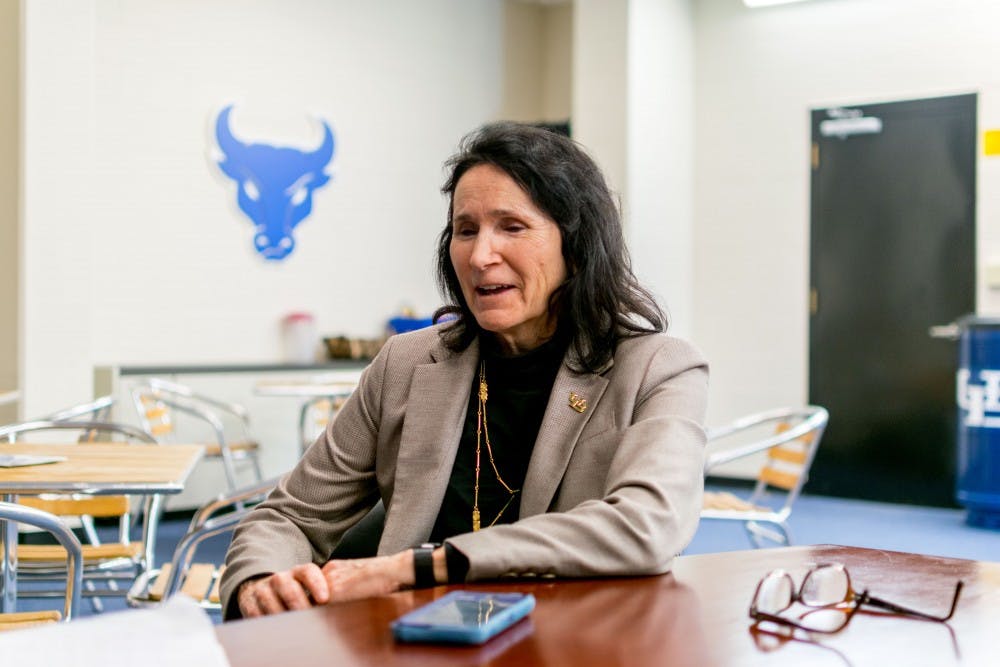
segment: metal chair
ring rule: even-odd
[[[34,421],[77,421],[84,420],[88,421],[105,422],[109,421],[115,401],[114,396],[106,395],[85,403],[75,405],[41,417]]]
[[[71,621],[78,613],[83,567],[83,559],[81,546],[75,535],[61,523],[57,516],[44,511],[14,503],[0,502],[0,521],[9,521],[32,526],[48,532],[61,544],[65,554],[65,568],[64,608],[62,613],[55,611],[15,612],[0,614],[0,631],[19,629],[59,621]]]
[[[746,499],[728,492],[705,492],[701,519],[738,521],[742,523],[751,542],[756,549],[765,546],[765,540],[781,545],[791,545],[791,534],[787,522],[794,503],[808,478],[808,471],[820,442],[829,417],[827,410],[816,405],[802,408],[785,408],[758,413],[741,418],[724,427],[708,430],[709,447],[727,439],[741,437],[745,443],[708,456],[704,468],[706,475],[724,464],[766,451],[766,461],[759,471],[753,491]]]
[[[221,494],[201,507],[192,518],[187,531],[176,547],[171,561],[158,569],[150,570],[137,577],[126,597],[127,603],[133,607],[148,607],[157,605],[179,592],[192,597],[206,610],[220,611],[219,583],[225,567],[219,564],[192,562],[198,546],[209,538],[232,531],[255,504],[263,500],[279,481],[277,477],[232,492]]]
[[[68,519],[79,519],[88,538],[88,544],[82,545],[84,590],[80,594],[91,599],[94,610],[101,611],[100,596],[122,596],[126,592],[119,584],[127,585],[152,564],[157,529],[162,507],[162,496],[152,495],[141,498],[143,520],[141,540],[133,540],[131,535],[134,524],[131,499],[126,496],[91,496],[83,493],[67,496],[46,494],[38,497],[23,496],[18,499],[18,504]],[[0,441],[30,443],[31,437],[45,431],[77,431],[84,442],[94,442],[94,436],[110,440],[117,436],[127,441],[155,445],[156,441],[145,432],[133,426],[111,422],[77,421],[45,421],[39,420],[0,427]],[[63,581],[64,549],[58,545],[20,544],[17,549],[19,579],[25,583],[46,584]],[[91,522],[92,518],[117,519],[118,533],[114,541],[102,543]],[[19,587],[18,597],[45,598],[62,595],[62,588]]]
[[[263,477],[259,460],[259,444],[251,433],[248,412],[242,405],[222,401],[193,392],[189,387],[158,378],[153,378],[132,388],[131,395],[143,429],[159,442],[169,442],[175,437],[177,422],[174,412],[185,414],[209,425],[214,435],[215,442],[206,444],[205,457],[221,459],[229,488],[234,491],[238,488],[236,466],[238,462],[249,462],[253,469],[255,481],[261,481]],[[230,437],[227,431],[227,424],[231,424],[238,433],[238,437]]]
[[[326,428],[343,406],[353,390],[345,390],[342,394],[333,396],[318,396],[304,403],[300,411],[299,430],[301,451],[304,452]]]

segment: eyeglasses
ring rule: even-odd
[[[792,576],[784,570],[775,570],[767,574],[758,584],[748,613],[755,622],[766,621],[820,633],[836,633],[843,629],[862,605],[874,606],[891,612],[944,623],[953,616],[963,585],[962,581],[957,582],[949,612],[944,617],[930,614],[890,602],[870,595],[867,590],[858,593],[852,588],[849,573],[843,565],[832,563],[813,566],[807,573],[797,591]],[[810,609],[795,619],[780,614],[791,607],[796,602]]]

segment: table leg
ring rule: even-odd
[[[12,521],[0,520],[0,570],[0,613],[7,613],[16,611],[17,593],[17,553],[18,527],[16,522]],[[2,498],[3,502],[16,502],[16,496],[9,494],[3,494]]]

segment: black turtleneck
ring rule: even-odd
[[[565,353],[566,342],[557,337],[524,355],[514,357],[502,356],[492,339],[480,338],[481,362],[485,362],[485,377],[488,387],[487,422],[494,461],[504,481],[519,492],[505,509],[510,495],[497,480],[487,452],[485,433],[480,440],[479,506],[482,528],[488,527],[496,518],[496,524],[512,523],[518,519],[521,494],[529,462],[555,378]],[[476,440],[479,380],[478,365],[470,390],[470,397],[460,443],[446,492],[431,537],[433,542],[442,542],[449,537],[471,531],[475,476]]]

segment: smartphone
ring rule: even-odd
[[[397,641],[472,644],[481,644],[511,626],[531,612],[535,605],[535,597],[529,594],[462,591],[451,592],[400,617],[391,624],[393,634]]]

